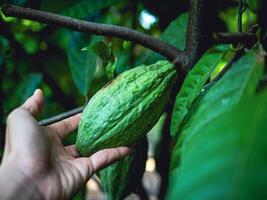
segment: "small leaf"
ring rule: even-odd
[[[96,36],[88,37],[88,35],[82,33],[74,32],[70,40],[69,45],[68,51],[67,51],[69,63],[73,79],[78,89],[82,95],[86,96],[91,85],[91,83],[93,79],[96,67],[97,57],[96,55],[91,52],[85,52],[81,51],[81,48],[87,43],[93,42],[100,39]]]
[[[88,46],[83,48],[82,51],[89,51],[93,53],[99,57],[102,60],[103,66],[106,70],[107,75],[109,79],[110,79],[114,78],[115,74],[114,75],[115,71],[116,63],[117,59],[114,56],[112,51],[112,47],[111,43],[107,45],[107,44],[102,41],[98,41]]]
[[[204,85],[208,79],[211,73],[229,49],[229,45],[217,45],[212,48],[205,53],[196,64],[188,74],[182,86],[180,91],[176,97],[175,105],[173,111],[171,122],[171,134],[173,138],[177,137],[182,122],[184,118],[188,113],[193,102],[201,91]]]

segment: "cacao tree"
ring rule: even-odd
[[[81,112],[82,115],[78,130],[65,140],[65,144],[75,144],[80,156],[89,156],[101,149],[123,146],[132,146],[136,149],[134,153],[98,172],[99,183],[107,199],[123,199],[135,192],[142,199],[148,199],[152,196],[145,188],[142,180],[148,157],[148,152],[152,152],[161,181],[160,187],[153,198],[166,199],[266,199],[267,139],[266,135],[267,129],[266,51],[267,45],[267,1],[259,0],[181,0],[177,1],[165,0],[150,1],[144,0],[79,0],[61,1],[39,0],[6,0],[1,2],[0,35],[0,80],[1,84],[0,99],[4,99],[0,110],[1,122],[1,157],[4,143],[5,120],[8,113],[27,98],[37,87],[41,87],[45,93],[47,105],[39,123],[45,126]],[[149,131],[157,126],[158,142],[152,141]],[[73,199],[83,199],[85,188]],[[153,150],[148,151],[148,145],[153,146]]]

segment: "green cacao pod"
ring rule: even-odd
[[[142,178],[145,168],[147,157],[148,143],[146,137],[137,142],[135,149],[136,149],[134,153],[128,156],[104,169],[99,172],[99,176],[106,195],[106,200],[119,200],[123,199],[129,195],[137,190],[137,188],[141,183]]]
[[[78,133],[76,143],[76,147],[80,155],[87,156],[92,154],[99,150],[107,148],[132,145],[146,134],[154,125],[156,123],[163,112],[167,104],[171,89],[176,79],[176,71],[174,66],[167,61],[158,61],[157,63],[147,66],[143,65],[127,71],[121,74],[94,95],[88,103],[81,116],[81,119],[78,128]]]

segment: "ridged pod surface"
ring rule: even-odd
[[[124,72],[117,77],[93,96],[84,110],[82,114],[78,129],[78,133],[76,143],[76,147],[79,153],[84,156],[90,155],[102,149],[135,144],[136,141],[144,136],[155,124],[165,109],[168,101],[171,89],[176,79],[176,71],[174,66],[167,61],[158,61],[157,63],[147,66],[143,65]]]
[[[105,192],[106,198],[108,200],[119,200],[123,199],[133,192],[136,192],[138,186],[140,186],[142,178],[145,168],[147,157],[148,143],[146,137],[137,142],[136,147],[135,146],[136,151],[132,154],[127,156],[121,160],[100,171],[99,174],[100,179]]]

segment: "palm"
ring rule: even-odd
[[[69,198],[82,187],[95,171],[113,162],[130,153],[130,148],[122,147],[112,149],[99,151],[90,157],[80,157],[76,150],[74,145],[64,147],[62,141],[67,135],[75,130],[78,124],[80,118],[79,114],[46,127],[40,126],[34,117],[40,112],[42,106],[43,98],[41,91],[38,92],[29,99],[19,108],[12,112],[9,117],[7,123],[7,138],[4,156],[2,163],[6,162],[11,157],[15,160],[16,166],[19,171],[23,172],[24,175],[35,181],[37,186],[41,193],[43,195],[48,199],[65,199]],[[14,154],[20,155],[14,158]]]

